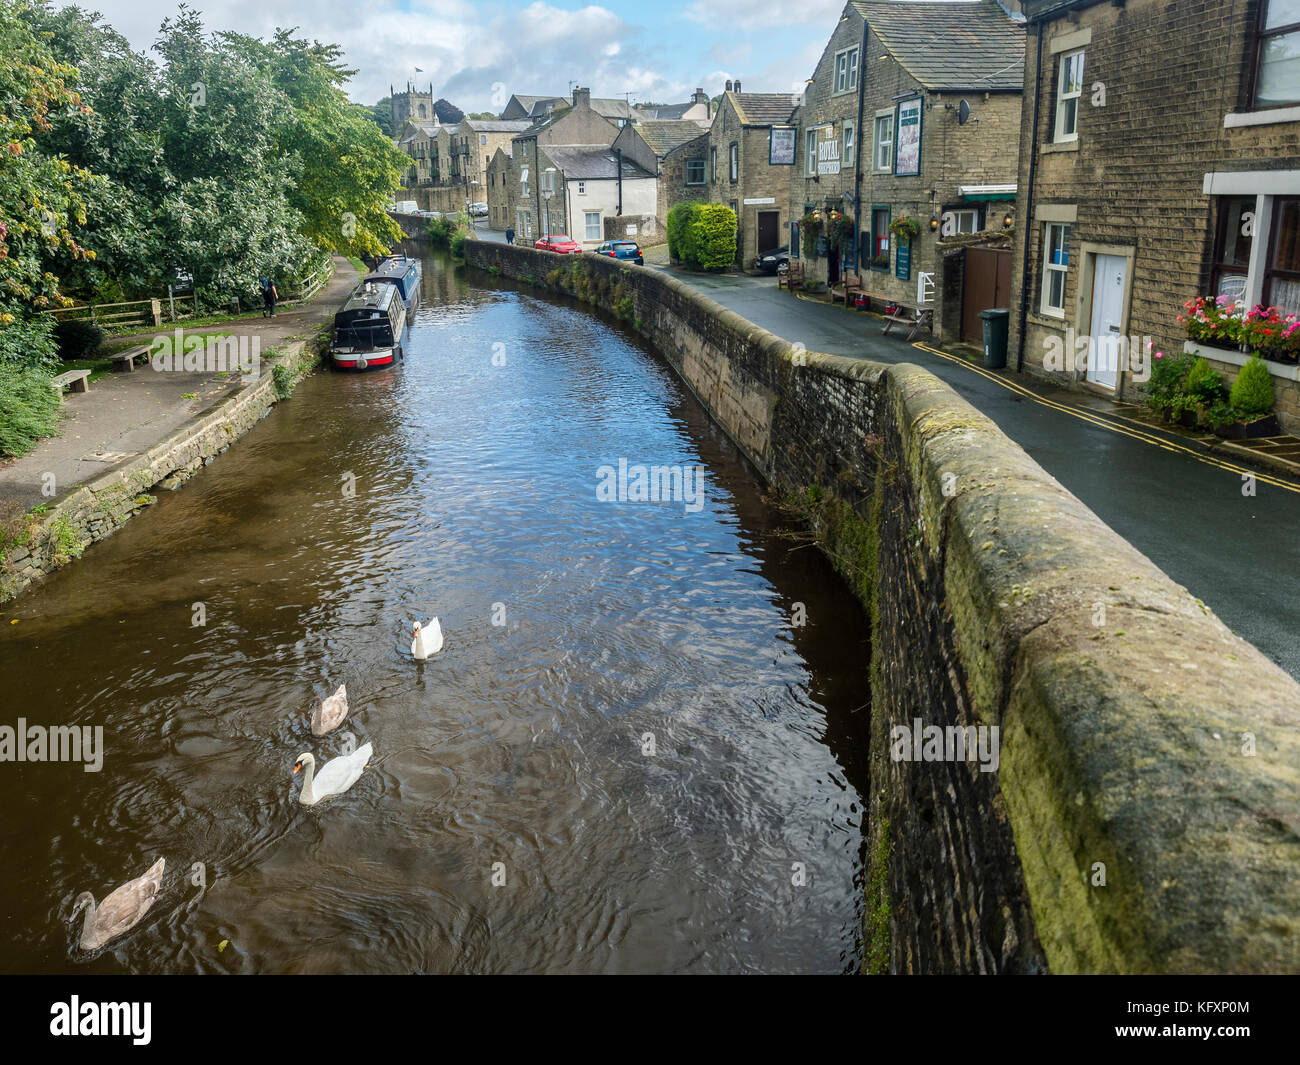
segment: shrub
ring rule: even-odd
[[[1275,392],[1271,374],[1262,360],[1257,356],[1252,356],[1241,369],[1230,391],[1231,404],[1242,420],[1252,420],[1265,415],[1272,411],[1275,401]]]
[[[452,220],[444,216],[430,220],[426,230],[426,234],[429,240],[436,245],[447,246],[456,227]]]
[[[91,358],[104,339],[104,331],[92,322],[83,320],[68,320],[56,323],[53,333],[58,349],[59,357],[64,360],[78,360]]]
[[[458,229],[451,237],[449,243],[451,254],[456,258],[464,258],[464,245],[468,234],[463,230]]]
[[[721,204],[705,204],[700,207],[697,217],[689,230],[694,237],[693,242],[697,265],[702,269],[709,271],[723,270],[734,263],[736,255],[736,242],[737,220],[735,212],[729,207]]]
[[[60,397],[51,385],[49,372],[41,367],[18,368],[10,366],[0,366],[0,455],[19,457],[31,450],[37,440],[56,434],[60,407]]]
[[[28,368],[51,367],[58,362],[58,349],[53,333],[54,323],[49,316],[39,315],[29,320],[19,319],[0,327],[0,373],[10,367]]]
[[[666,231],[670,257],[679,260],[684,258],[684,246],[686,242],[686,232],[694,220],[701,205],[700,201],[684,201],[675,205],[669,210],[666,221]]]
[[[1226,392],[1222,378],[1209,364],[1204,358],[1198,358],[1188,372],[1182,386],[1182,391],[1193,403],[1209,405],[1223,398]]]
[[[1186,353],[1170,355],[1157,351],[1152,358],[1151,371],[1146,388],[1147,405],[1155,410],[1176,413],[1176,399],[1182,395],[1183,383],[1194,363],[1193,357]]]

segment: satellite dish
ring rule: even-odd
[[[970,107],[967,101],[963,98],[958,107],[958,119],[959,125],[965,125],[970,116]]]

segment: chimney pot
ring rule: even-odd
[[[733,85],[732,81],[728,79],[725,83],[725,92],[731,92]]]
[[[735,92],[740,94],[741,90],[741,83],[738,78],[735,82]]]
[[[573,107],[590,107],[590,91],[589,87],[575,87],[573,91]]]

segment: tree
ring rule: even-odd
[[[397,135],[392,120],[392,96],[386,96],[372,106],[364,108],[370,119],[377,124],[386,136],[391,139]]]
[[[433,106],[434,112],[440,122],[446,124],[454,124],[460,122],[465,116],[462,111],[449,101],[444,98],[439,98]]]

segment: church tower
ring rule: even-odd
[[[434,98],[431,84],[427,92],[421,92],[409,82],[403,93],[395,93],[390,85],[391,104],[394,130],[398,132],[407,121],[436,126],[438,122],[434,110]]]

